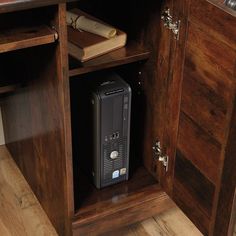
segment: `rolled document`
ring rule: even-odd
[[[101,23],[90,19],[85,16],[82,15],[80,16],[74,13],[70,12],[67,11],[67,24],[72,26],[74,28],[79,30],[83,30],[92,33],[102,36],[106,38],[111,38],[115,36],[117,32],[116,33],[116,29],[112,27]]]

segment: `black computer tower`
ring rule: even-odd
[[[99,188],[105,187],[128,179],[129,173],[129,150],[131,105],[131,88],[121,77],[116,74],[110,74],[96,84],[91,91],[92,119],[93,122],[92,127],[93,148],[92,161],[92,170],[91,168],[93,182],[96,187]]]

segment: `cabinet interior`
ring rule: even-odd
[[[72,143],[68,141],[73,148],[73,193],[67,200],[74,205],[74,217],[72,221],[72,227],[85,227],[84,232],[89,232],[93,229],[86,228],[83,223],[89,223],[103,215],[105,220],[103,225],[118,213],[126,213],[126,209],[132,209],[129,214],[121,220],[125,222],[116,222],[117,226],[128,224],[127,217],[132,217],[133,220],[141,220],[170,206],[169,199],[160,186],[157,162],[153,158],[152,146],[155,139],[154,124],[155,120],[154,116],[155,104],[161,103],[154,100],[153,95],[158,87],[156,62],[158,57],[160,34],[160,22],[161,2],[152,1],[147,6],[145,2],[131,1],[124,6],[122,2],[112,3],[108,1],[96,2],[81,1],[81,2],[68,4],[68,9],[78,7],[126,32],[128,36],[127,46],[83,63],[69,57],[69,74],[72,126]],[[2,76],[0,93],[2,91],[1,107],[3,112],[3,122],[7,145],[12,155],[38,197],[43,200],[42,205],[47,210],[50,196],[45,190],[45,186],[54,194],[61,189],[58,185],[64,181],[62,171],[62,165],[55,166],[57,175],[48,173],[47,166],[53,166],[55,153],[57,160],[68,163],[64,155],[64,147],[61,143],[64,138],[59,115],[61,111],[61,99],[57,89],[61,86],[61,80],[56,77],[60,74],[58,53],[60,42],[56,39],[59,26],[58,6],[48,6],[32,9],[0,14],[0,22],[8,22],[9,24],[0,24],[0,57]],[[130,180],[99,190],[95,189],[87,177],[83,175],[79,168],[79,158],[80,154],[76,149],[77,142],[82,146],[86,137],[86,130],[83,125],[87,118],[83,114],[82,98],[87,84],[104,73],[108,73],[116,71],[132,88],[131,139],[130,154]],[[67,205],[66,195],[60,195],[50,207],[55,211],[62,202]],[[148,210],[143,214],[139,216],[139,210],[146,207]],[[51,220],[56,219],[50,209],[49,216]],[[11,127],[8,121],[9,117],[13,117]],[[60,231],[63,225],[56,222]],[[35,168],[39,174],[35,176]],[[93,226],[98,228],[99,222]],[[51,177],[44,178],[46,174]],[[64,93],[68,93],[65,87]],[[54,112],[48,112],[51,108]],[[53,148],[49,148],[50,142]],[[117,10],[113,12],[114,6]],[[24,104],[22,108],[19,104]]]
[[[112,209],[120,208],[120,210],[129,207],[131,199],[145,192],[148,200],[152,199],[154,195],[153,189],[156,189],[156,197],[160,192],[160,186],[158,174],[158,168],[154,159],[152,147],[155,139],[154,127],[154,112],[153,87],[159,84],[155,77],[157,72],[156,65],[158,54],[160,34],[160,23],[161,1],[158,3],[151,1],[149,5],[142,1],[130,1],[125,4],[125,8],[122,2],[101,1],[98,4],[95,0],[91,2],[81,1],[78,3],[68,4],[68,9],[77,7],[86,12],[97,17],[126,32],[128,37],[127,45],[124,48],[116,50],[105,55],[89,60],[83,64],[69,56],[70,74],[72,125],[73,161],[74,186],[75,224],[83,223],[85,217],[89,222],[89,218],[96,217],[100,211],[104,214],[111,214]],[[131,87],[132,93],[130,162],[130,180],[99,190],[95,189],[86,176],[81,176],[83,171],[79,169],[80,158],[85,158],[89,155],[89,148],[88,125],[89,117],[86,117],[85,106],[83,101],[86,96],[86,86],[104,74],[116,71]],[[80,147],[86,146],[86,153],[80,154]],[[137,201],[142,200],[137,197]]]
[[[6,13],[0,15],[0,53],[1,75],[0,94],[12,92],[25,85],[26,81],[32,80],[31,74],[42,73],[40,70],[44,70],[38,65],[47,63],[50,64],[50,61],[53,56],[55,47],[47,45],[54,43],[57,39],[56,31],[52,28],[56,12],[56,7],[42,7],[37,9]],[[32,68],[34,68],[35,72],[32,72]],[[42,62],[39,58],[44,60]]]

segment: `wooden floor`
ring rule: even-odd
[[[43,211],[40,205],[12,159],[5,146],[0,146],[0,236],[42,236],[40,235],[50,236],[57,235],[46,215]],[[139,223],[134,224],[128,227],[123,228],[115,232],[103,234],[102,236],[171,236],[200,236],[202,235],[177,207],[168,211]]]

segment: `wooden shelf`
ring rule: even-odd
[[[57,36],[56,32],[47,26],[45,25],[40,25],[42,26],[29,27],[25,27],[13,29],[5,30],[0,32],[0,53],[12,51],[16,50],[35,46],[52,43],[56,40]]]
[[[77,184],[85,189],[79,191],[79,193],[84,195],[80,201],[79,209],[76,213],[73,220],[73,230],[76,231],[82,235],[93,232],[102,233],[104,228],[109,229],[107,228],[113,229],[122,225],[126,225],[143,219],[173,206],[174,205],[167,195],[163,192],[161,188],[154,178],[148,173],[144,167],[139,167],[131,177],[129,181],[128,181],[99,190],[95,189],[90,183],[86,182],[86,177],[82,180],[84,185]],[[142,212],[141,216],[138,212]]]
[[[48,1],[42,0],[5,0],[1,0],[0,3],[0,13],[10,12],[22,10],[31,8],[40,7],[44,6],[53,5],[64,2],[71,2],[75,0],[46,0]]]
[[[11,84],[13,85],[0,86],[0,95],[8,93],[13,92],[19,88],[20,88],[20,84]]]
[[[70,67],[69,75],[70,77],[79,75],[99,70],[113,67],[138,61],[148,59],[150,54],[145,48],[141,47],[136,43],[134,42],[129,42],[125,47],[116,50],[106,54],[90,60],[86,62],[82,63],[75,59],[71,57],[69,57]]]

